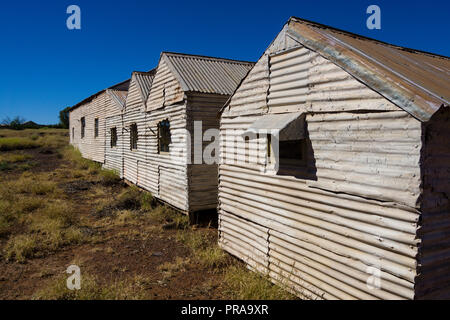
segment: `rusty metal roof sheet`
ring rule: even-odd
[[[253,62],[242,61],[193,55],[183,54],[177,53],[163,52],[161,56],[166,62],[179,81],[184,91],[189,92],[212,93],[226,95],[231,95],[234,91],[236,87],[254,65]]]
[[[420,121],[428,121],[435,112],[442,106],[449,106],[450,96],[450,58],[421,51],[396,46],[305,20],[293,16],[288,23],[288,35],[309,49],[318,53],[342,68],[358,80],[366,85],[409,113]]]

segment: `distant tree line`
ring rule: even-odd
[[[41,125],[36,123],[32,121],[28,121],[24,118],[19,116],[13,117],[15,118],[5,117],[0,123],[2,128],[6,128],[15,130],[32,129],[38,129],[46,127],[47,128],[60,128],[69,129],[69,111],[70,107],[66,107],[66,108],[60,111],[59,116],[60,121],[58,124],[46,125]]]
[[[70,107],[66,107],[66,108],[60,111],[59,116],[60,121],[59,125],[63,128],[68,129],[69,127],[69,113]]]

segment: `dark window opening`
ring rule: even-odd
[[[85,124],[85,119],[83,116],[81,119],[81,138],[84,138],[85,134],[85,128],[86,122]]]
[[[291,141],[279,141],[279,151],[280,162],[294,163],[303,164],[305,159],[305,147],[304,140],[295,140]]]
[[[132,124],[130,127],[130,149],[132,150],[136,150],[138,146],[138,131],[137,124]]]
[[[268,157],[273,161],[278,161],[279,167],[289,167],[293,168],[300,167],[302,168],[306,166],[306,139],[296,140],[283,141],[279,141],[278,152],[278,159],[276,159],[276,154],[274,150],[273,140],[270,134],[268,137]]]
[[[245,163],[250,163],[250,138],[249,136],[245,136],[244,138],[245,148]]]
[[[76,139],[75,138],[74,127],[72,127],[72,140]]]
[[[170,127],[170,123],[167,119],[158,123],[158,152],[161,153],[167,153],[171,150],[169,146],[171,142]]]
[[[110,144],[112,149],[113,148],[117,146],[117,139],[118,141],[117,132],[117,128],[115,127],[110,129],[111,139]]]
[[[97,137],[98,137],[99,133],[99,119],[97,118],[95,119],[95,123],[94,136]]]

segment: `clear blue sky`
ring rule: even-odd
[[[3,1],[0,5],[0,73],[0,120],[7,116],[12,117],[19,115],[26,119],[45,124],[58,123],[58,112],[66,106],[73,105],[95,92],[128,78],[133,70],[146,71],[156,66],[161,51],[172,51],[256,61],[290,16],[297,16],[395,44],[450,56],[448,17],[450,10],[450,2],[441,0],[415,1],[348,0],[344,1],[299,0],[291,1],[250,1],[246,0],[198,1],[153,1],[135,0],[119,1],[87,0],[55,1],[42,0],[38,1]],[[66,28],[66,8],[72,4],[80,5],[82,13],[82,30],[72,32]],[[366,8],[373,3],[381,6],[382,30],[370,30],[366,28]]]

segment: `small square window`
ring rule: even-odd
[[[300,168],[304,168],[306,165],[306,139],[292,140],[286,140],[278,141],[278,159],[277,159],[275,148],[274,141],[271,135],[268,135],[268,157],[271,163],[278,162],[279,169],[288,168],[293,169]]]

